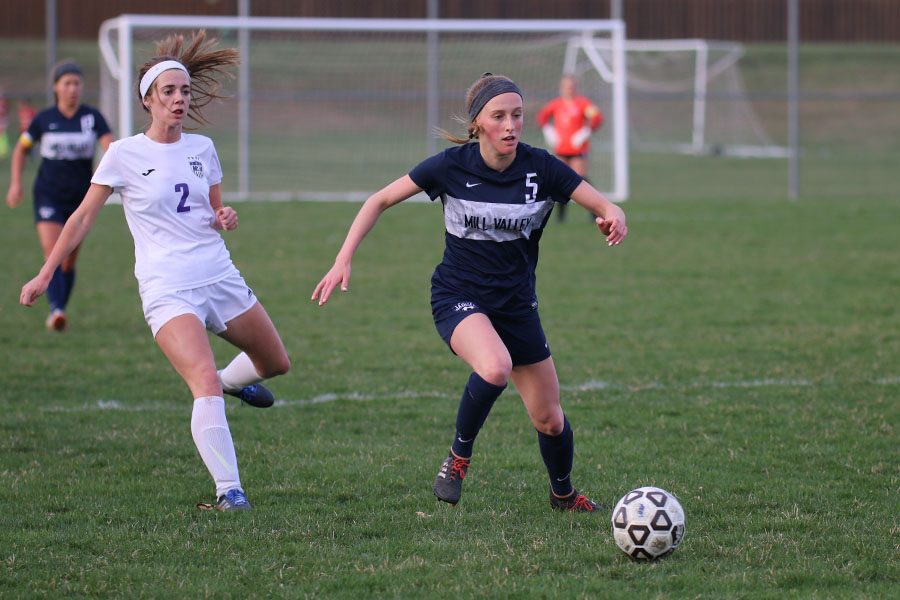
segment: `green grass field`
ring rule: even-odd
[[[562,515],[551,512],[535,434],[513,389],[500,398],[479,439],[462,502],[454,509],[436,502],[429,487],[452,436],[456,404],[468,370],[448,352],[432,328],[428,302],[428,278],[443,249],[440,207],[412,202],[389,211],[359,251],[350,292],[321,310],[309,301],[310,291],[331,262],[357,204],[250,203],[238,205],[242,226],[226,236],[234,259],[274,318],[294,361],[293,372],[271,383],[282,402],[266,412],[231,404],[228,411],[244,482],[256,510],[240,515],[200,512],[194,503],[212,499],[211,483],[190,439],[190,394],[156,348],[143,321],[133,276],[131,241],[119,206],[106,207],[84,247],[68,332],[60,336],[43,330],[44,309],[17,306],[18,287],[40,267],[29,207],[5,212],[0,241],[6,272],[0,287],[0,343],[5,347],[0,398],[0,597],[521,597],[888,598],[898,587],[900,333],[897,310],[900,200],[866,191],[888,185],[849,168],[819,167],[821,175],[845,186],[792,204],[782,198],[783,162],[649,157],[638,165],[634,200],[626,204],[632,234],[623,246],[608,249],[575,207],[567,224],[552,223],[544,239],[538,276],[544,323],[559,367],[564,405],[576,432],[575,484],[609,506],[630,488],[653,483],[677,493],[687,511],[687,538],[676,554],[657,564],[633,564],[612,542],[608,515]],[[214,339],[216,354],[223,362],[233,354],[228,345]],[[714,192],[730,185],[737,191],[726,201]]]
[[[440,206],[409,202],[388,212],[363,245],[354,266],[351,291],[320,310],[308,297],[330,265],[358,205],[349,203],[239,203],[241,228],[225,235],[234,259],[275,320],[294,362],[293,372],[271,383],[281,402],[266,411],[230,404],[228,414],[253,512],[240,515],[200,512],[194,504],[212,499],[212,484],[190,439],[190,394],[155,345],[142,316],[134,278],[132,243],[119,205],[105,208],[84,246],[70,314],[71,330],[61,336],[44,331],[45,303],[28,310],[17,305],[20,286],[41,266],[30,206],[0,210],[0,246],[4,267],[0,299],[0,597],[177,597],[892,598],[900,582],[900,335],[896,107],[891,103],[898,47],[804,47],[803,152],[800,201],[788,202],[785,161],[639,154],[632,157],[632,199],[626,205],[631,233],[623,246],[609,250],[575,206],[566,224],[551,223],[543,239],[538,278],[542,317],[560,374],[564,406],[576,433],[575,484],[608,507],[634,486],[657,485],[677,493],[687,513],[687,537],[678,552],[657,564],[634,564],[613,544],[608,515],[560,515],[548,510],[546,477],[533,429],[512,387],[499,400],[478,441],[462,502],[454,509],[436,502],[430,484],[451,440],[458,398],[469,371],[443,346],[429,318],[429,277],[443,250]],[[0,61],[7,91],[39,90],[43,45],[6,42]],[[784,91],[784,48],[751,48],[744,70],[751,92]],[[339,161],[312,137],[292,146],[284,135],[254,139],[254,155],[262,164],[294,151],[305,165]],[[342,183],[374,190],[395,175],[378,162],[353,156]],[[96,82],[96,42],[63,44],[59,54],[79,57]],[[778,139],[783,135],[783,104],[777,98],[757,104]],[[234,355],[227,343],[212,341],[221,364]],[[282,188],[300,176],[294,170],[276,169]],[[235,182],[234,161],[223,154],[227,187]],[[229,142],[226,119],[213,131],[221,147]],[[9,163],[0,162],[0,189],[6,190]],[[840,95],[849,89],[873,93],[867,100]]]

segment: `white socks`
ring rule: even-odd
[[[246,386],[261,382],[263,379],[256,370],[251,360],[246,353],[241,352],[224,368],[218,372],[219,377],[223,390],[231,392],[239,391]]]
[[[194,441],[202,459],[215,482],[217,498],[232,488],[241,488],[235,451],[231,434],[226,419],[224,398],[215,396],[195,398],[193,407],[191,423],[191,430]]]

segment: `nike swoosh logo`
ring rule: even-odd
[[[143,176],[147,176],[151,173],[155,171],[156,170],[152,168],[146,171],[147,172],[142,173]]]
[[[565,475],[567,476],[560,478],[556,478],[557,481],[560,482],[564,481],[569,478],[569,475]]]
[[[466,187],[469,188],[475,187],[479,185],[483,182],[473,183],[466,182]]]

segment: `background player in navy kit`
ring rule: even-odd
[[[21,180],[27,154],[35,143],[40,143],[42,161],[38,170],[33,189],[36,230],[46,259],[57,241],[65,223],[81,202],[90,185],[96,147],[98,142],[105,152],[113,138],[106,121],[97,109],[81,103],[83,81],[81,68],[73,61],[63,61],[56,66],[52,75],[56,105],[38,113],[20,137],[14,149],[11,164],[11,178],[6,200],[8,207],[15,208],[23,198]],[[50,282],[47,295],[51,311],[46,322],[48,329],[63,331],[67,325],[65,311],[75,280],[75,269],[78,253],[77,245],[55,271]]]
[[[519,142],[523,120],[523,97],[517,86],[508,78],[487,74],[473,84],[466,97],[468,139],[444,134],[447,139],[459,144],[423,161],[410,172],[371,196],[356,216],[333,266],[313,290],[312,299],[324,305],[337,285],[347,291],[353,255],[382,212],[423,190],[433,199],[441,197],[446,228],[444,257],[432,276],[432,310],[437,330],[452,350],[473,369],[460,401],[453,444],[432,486],[437,498],[454,505],[460,498],[462,481],[469,467],[474,441],[494,402],[512,378],[538,434],[540,451],[550,476],[550,504],[555,509],[590,512],[598,506],[575,489],[570,480],[574,447],[572,430],[562,410],[556,370],[538,317],[535,278],[539,239],[555,202],[566,202],[570,198],[597,215],[596,224],[612,246],[620,243],[628,233],[624,213],[561,161],[545,151]]]
[[[202,30],[185,46],[182,36],[172,36],[157,44],[157,56],[143,65],[139,72],[139,98],[152,120],[146,132],[113,143],[98,167],[86,197],[67,223],[40,273],[22,288],[20,303],[30,306],[46,289],[54,269],[88,233],[100,209],[114,189],[121,193],[124,210],[135,244],[135,269],[146,319],[160,348],[191,390],[194,400],[190,429],[196,446],[216,485],[217,505],[197,505],[222,510],[246,510],[251,508],[240,482],[233,440],[226,420],[223,390],[258,408],[271,406],[275,398],[259,381],[288,371],[290,362],[283,344],[271,320],[233,264],[218,230],[232,230],[239,224],[234,210],[221,204],[221,168],[211,139],[181,132],[185,116],[204,124],[200,108],[218,96],[216,76],[239,61],[236,49],[216,50]],[[206,328],[243,350],[222,370],[217,372]]]

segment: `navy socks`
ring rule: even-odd
[[[57,267],[52,276],[47,289],[47,298],[51,311],[58,309],[63,310],[65,306],[64,300],[65,292],[65,284],[63,274],[61,268]]]
[[[494,403],[506,386],[499,386],[489,383],[473,372],[468,381],[461,398],[457,415],[456,434],[451,449],[454,454],[461,458],[470,458],[475,438],[483,425]]]
[[[56,309],[65,310],[75,281],[75,269],[68,272],[62,271],[61,267],[57,267],[52,277],[47,289],[47,296],[51,311]]]
[[[564,497],[572,493],[574,489],[570,479],[570,475],[573,463],[574,449],[574,439],[572,429],[568,420],[564,415],[564,429],[558,436],[551,436],[538,431],[539,448],[550,478],[550,483],[554,494],[559,497]]]
[[[76,273],[74,269],[67,272],[61,272],[63,280],[63,289],[62,306],[59,308],[65,309],[69,300],[75,281],[75,277]]]

